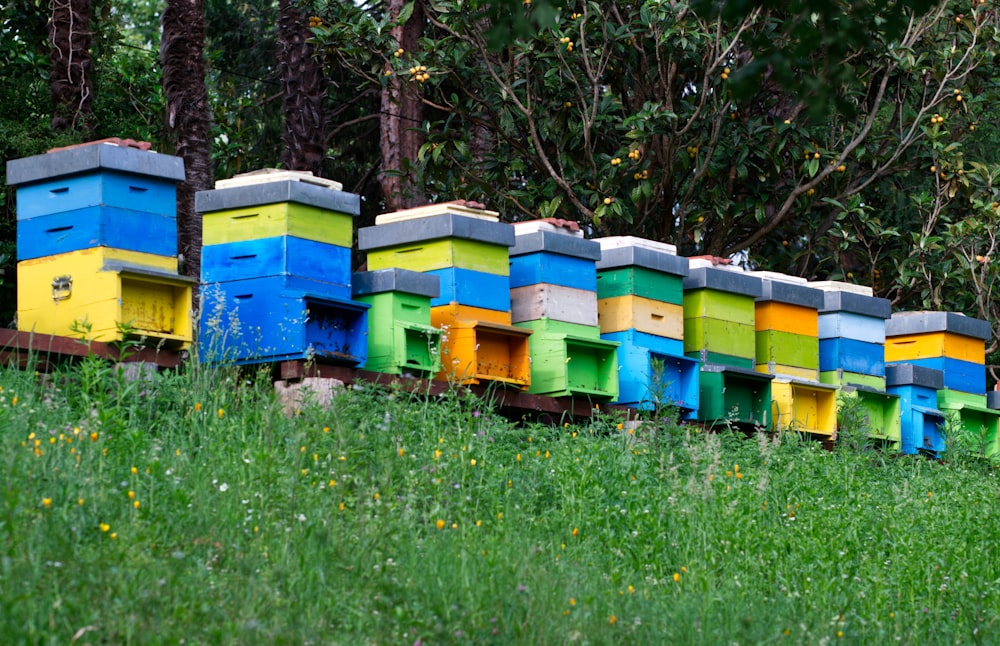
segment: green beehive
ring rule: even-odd
[[[619,343],[600,339],[600,328],[543,318],[517,323],[515,326],[532,330],[530,339],[531,355],[531,383],[529,392],[557,397],[564,396],[587,397],[597,401],[614,400],[619,396],[617,350]]]
[[[1000,411],[987,406],[987,396],[949,389],[937,390],[938,409],[945,413],[948,421],[947,430],[953,434],[953,441],[970,448],[974,452],[987,458],[991,458],[1000,452],[998,433],[1000,429]]]
[[[597,298],[602,299],[629,295],[633,295],[678,305],[683,305],[683,276],[669,274],[638,266],[629,266],[598,271],[597,280]]]
[[[710,360],[707,355],[711,355],[717,360],[738,367],[752,367],[756,358],[755,299],[761,295],[762,280],[735,269],[728,269],[699,260],[691,260],[689,274],[683,279],[684,351],[688,357]],[[738,362],[727,361],[727,357],[738,357]]]
[[[437,297],[439,290],[437,276],[399,269],[386,269],[377,271],[356,273],[352,276],[353,299],[371,305],[368,314],[368,357],[365,367],[370,370],[390,374],[410,374],[421,377],[430,377],[440,370],[440,345],[442,330],[430,325],[430,299]]]
[[[817,337],[773,330],[756,331],[755,338],[756,353],[755,358],[757,365],[766,365],[772,363],[784,366],[790,366],[810,369],[818,372],[819,364],[819,342]],[[815,380],[816,376],[811,377]]]
[[[902,425],[900,400],[899,396],[853,386],[845,386],[839,390],[840,432],[844,430],[843,422],[860,422],[868,431],[868,437],[880,443],[883,448],[897,451],[900,447]],[[855,409],[857,420],[846,420],[843,414],[846,409]]]
[[[767,428],[771,423],[771,381],[774,376],[718,364],[707,364],[702,366],[699,376],[700,386],[698,420],[713,425],[731,424]]]

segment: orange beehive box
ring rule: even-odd
[[[818,311],[814,308],[777,301],[760,301],[756,303],[755,316],[755,329],[758,331],[773,330],[809,336],[818,337]]]

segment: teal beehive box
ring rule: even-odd
[[[442,330],[431,326],[430,302],[439,292],[437,276],[400,269],[384,269],[375,271],[355,273],[352,278],[353,299],[369,305],[368,355],[365,367],[370,370],[390,374],[404,374],[426,378],[440,371],[440,345]]]

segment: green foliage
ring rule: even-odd
[[[998,607],[990,533],[999,519],[991,474],[978,465],[917,459],[881,460],[871,454],[826,451],[793,435],[704,434],[695,427],[673,427],[670,433],[634,432],[605,415],[558,427],[506,421],[477,399],[457,391],[434,397],[360,384],[338,392],[328,409],[308,401],[283,409],[266,370],[209,369],[192,363],[182,373],[145,371],[89,359],[50,375],[0,368],[0,473],[0,540],[3,544],[0,628],[8,643],[126,642],[269,643],[565,643],[733,643],[896,640],[902,643],[969,643],[985,632]]]

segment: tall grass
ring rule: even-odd
[[[434,398],[362,384],[343,390],[329,410],[306,404],[295,416],[284,416],[267,373],[198,367],[128,379],[114,366],[92,358],[49,376],[0,368],[0,631],[5,643],[434,644],[691,643],[990,643],[1000,614],[1000,558],[996,543],[1000,490],[991,471],[974,462],[939,463],[855,450],[825,451],[794,436],[707,434],[668,422],[632,427],[607,414],[560,428],[506,420],[461,391]]]

